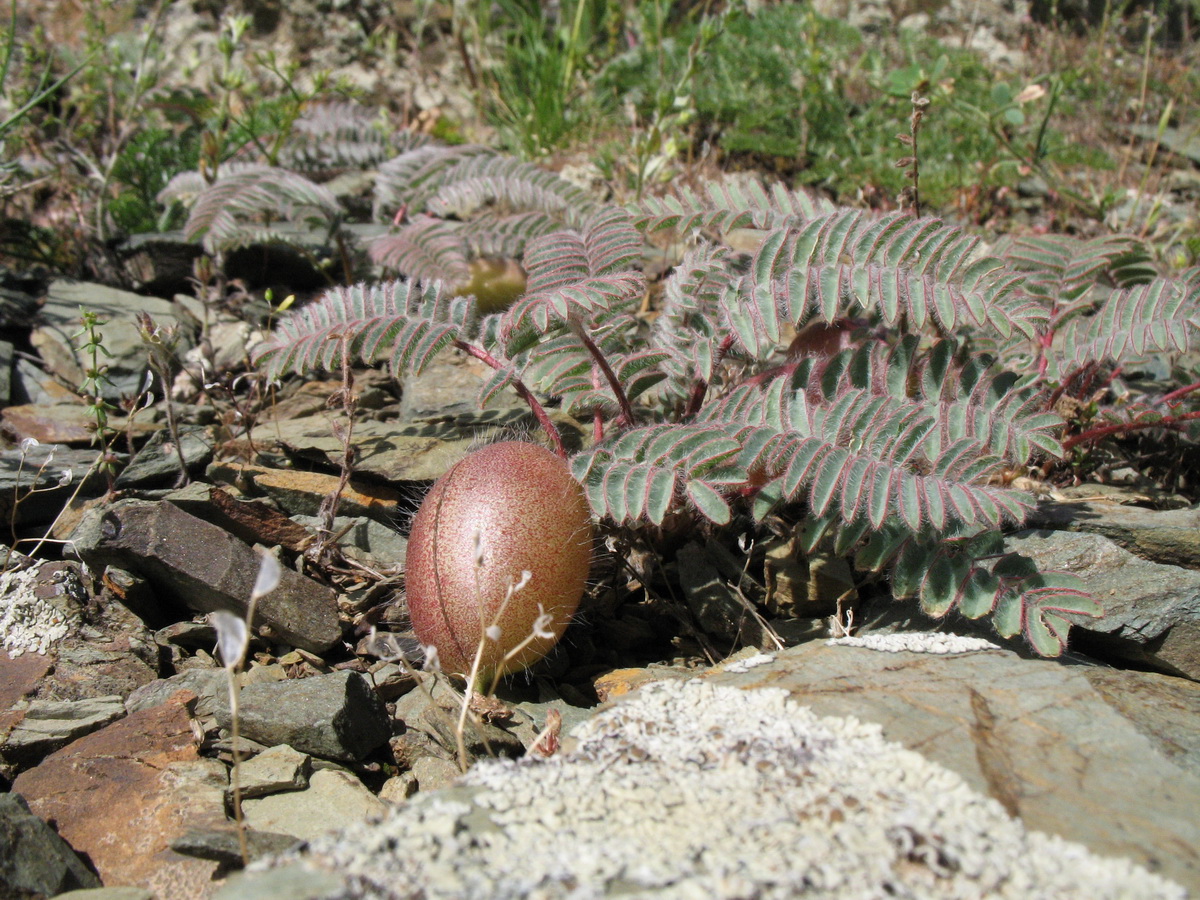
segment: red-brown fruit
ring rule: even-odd
[[[468,675],[481,637],[493,623],[500,627],[500,640],[486,640],[479,674],[496,673],[505,654],[532,634],[540,609],[551,618],[547,629],[554,637],[536,639],[503,667],[500,674],[522,670],[544,656],[557,642],[576,611],[589,572],[592,550],[591,513],[583,490],[562,459],[543,447],[523,442],[503,442],[485,446],[460,461],[434,484],[414,519],[408,543],[406,589],[413,629],[421,643],[436,646],[443,671]],[[504,605],[507,589],[521,581],[523,571],[531,572],[528,583]]]

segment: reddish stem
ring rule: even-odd
[[[683,413],[683,420],[687,421],[694,417],[699,411],[705,399],[709,386],[709,382],[703,379],[698,379],[692,390]],[[715,373],[723,358],[732,346],[734,338],[732,334],[727,334],[717,347],[712,364],[712,368]]]
[[[620,411],[616,424],[620,426],[631,427],[635,421],[630,403],[614,372],[598,347],[586,333],[581,325],[572,321],[569,325],[585,346],[607,381],[616,398]]]
[[[1179,428],[1184,421],[1200,419],[1200,410],[1175,416],[1171,416],[1160,419],[1117,424],[1089,429],[1064,441],[1063,446],[1065,452],[1082,443],[1093,441],[1112,435],[1150,428]]]
[[[604,429],[604,422],[602,413],[600,409],[596,408],[593,412],[593,443],[597,444],[602,441]],[[592,385],[594,389],[599,389],[600,385],[600,374],[597,368],[593,366],[591,374]]]
[[[568,456],[561,434],[550,418],[545,409],[519,378],[513,376],[512,386],[529,407],[531,411],[553,444],[556,452],[565,461]],[[452,342],[456,348],[483,362],[497,371],[502,371],[505,366],[483,349],[455,338]]]
[[[1200,390],[1200,381],[1177,389],[1166,394],[1160,398],[1159,403],[1168,405],[1190,393]]]
[[[1037,364],[1037,369],[1039,376],[1044,376],[1048,368],[1048,356],[1047,351],[1051,348],[1055,333],[1052,328],[1040,337]]]

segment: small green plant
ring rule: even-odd
[[[140,310],[136,315],[138,332],[147,353],[148,365],[160,384],[166,409],[168,429],[179,467],[179,472],[175,487],[183,487],[188,481],[188,472],[172,392],[173,369],[176,362],[176,347],[179,339],[178,326],[159,326],[148,313]]]
[[[636,121],[632,144],[633,160],[633,185],[635,197],[640,200],[649,181],[667,177],[670,171],[669,164],[684,151],[684,138],[686,130],[696,118],[696,106],[694,92],[696,65],[719,34],[723,18],[705,16],[697,26],[695,36],[687,48],[686,61],[676,80],[672,82],[664,77],[653,92],[649,119],[643,123]],[[661,30],[665,11],[660,6],[657,10],[658,39],[656,43],[661,64],[664,51]],[[638,120],[637,104],[630,102],[632,115]]]
[[[102,360],[111,356],[103,343],[103,333],[99,330],[104,321],[93,311],[80,307],[82,328],[72,338],[82,340],[79,349],[85,356],[84,377],[79,390],[87,402],[86,408],[96,426],[93,441],[99,448],[99,457],[96,464],[106,477],[109,491],[113,490],[116,473],[116,461],[111,451],[117,432],[110,426],[109,415],[120,411],[105,397],[105,389],[114,385],[108,375],[108,366]]]

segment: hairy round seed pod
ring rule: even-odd
[[[413,521],[407,552],[406,593],[414,632],[422,643],[436,647],[442,671],[469,674],[481,638],[484,642],[479,678],[522,670],[544,656],[557,642],[576,611],[586,583],[592,554],[591,514],[584,492],[562,459],[543,447],[523,442],[504,442],[484,446],[456,464],[432,486]],[[532,636],[532,640],[507,661],[503,658]]]

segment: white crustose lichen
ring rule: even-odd
[[[630,897],[711,900],[715,898],[1018,898],[1022,900],[1183,899],[1184,889],[1125,860],[1097,857],[1081,845],[1026,829],[995,801],[974,791],[956,774],[882,738],[879,727],[844,718],[818,716],[777,689],[741,690],[697,680],[655,683],[575,729],[576,749],[560,757],[481,762],[463,778],[463,787],[407,805],[383,822],[316,840],[304,854],[311,864],[346,880],[338,900],[481,900]]]
[[[43,654],[68,634],[73,624],[71,617],[35,593],[38,577],[37,568],[8,571],[0,576],[0,639],[3,647],[12,658],[29,651]]]
[[[826,645],[854,647],[885,652],[911,652],[937,654],[963,653],[1003,649],[997,645],[984,639],[948,633],[920,632],[918,633],[874,634],[862,636],[836,638],[827,641]]]

